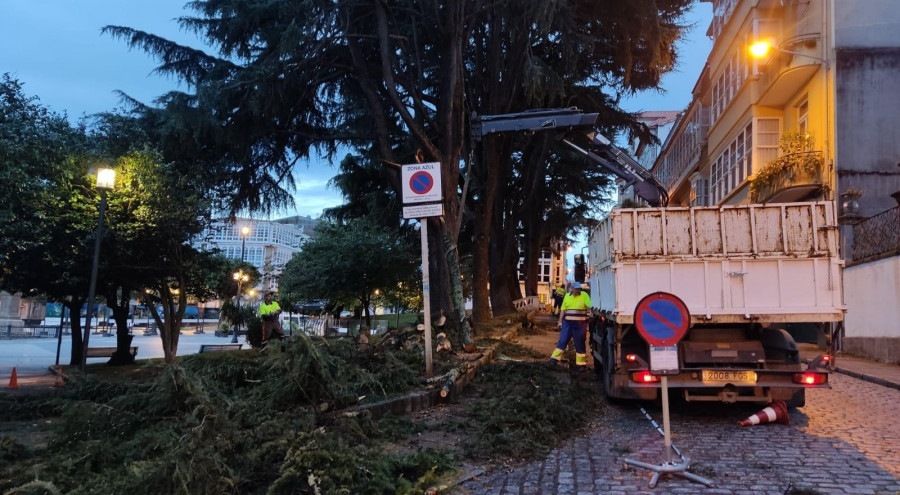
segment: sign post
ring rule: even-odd
[[[443,212],[441,170],[439,162],[429,162],[401,166],[401,173],[403,209],[403,216],[407,219],[417,218],[420,223],[422,267],[423,279],[423,306],[426,377],[431,378],[433,374],[433,365],[431,327],[429,256],[427,226],[427,217],[442,216]]]
[[[661,394],[663,414],[663,428],[665,455],[665,463],[661,465],[654,465],[625,458],[625,463],[654,471],[649,487],[655,487],[662,473],[674,474],[708,486],[713,486],[711,481],[687,471],[691,460],[682,456],[683,462],[677,465],[672,459],[672,446],[670,430],[668,390],[668,375],[680,373],[677,345],[690,327],[690,315],[687,307],[683,301],[672,293],[656,292],[646,296],[637,304],[634,315],[635,328],[649,345],[650,373],[661,376]]]

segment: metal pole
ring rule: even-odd
[[[87,316],[84,331],[83,345],[80,368],[84,373],[86,364],[86,356],[88,348],[94,300],[95,296],[99,257],[103,224],[106,206],[106,190],[100,189],[101,196],[98,225],[95,236],[95,243],[90,280],[88,297]]]
[[[663,420],[664,440],[665,450],[665,460],[666,464],[672,464],[672,444],[670,432],[669,404],[668,391],[668,383],[667,376],[663,375],[661,379],[661,390],[662,398]]]
[[[421,245],[422,261],[423,286],[424,329],[426,377],[429,378],[433,376],[432,352],[431,329],[430,290],[427,226],[427,218],[420,218]]]
[[[242,276],[238,278],[238,290],[236,299],[237,303],[238,317],[238,321],[240,321],[241,315],[240,316],[241,298],[241,294]],[[238,343],[238,323],[235,323],[234,325],[232,338],[231,343]]]
[[[68,308],[64,305],[62,305],[62,309],[60,317],[60,322],[57,331],[57,344],[55,366],[59,366],[59,361],[61,349],[61,344],[66,312]]]

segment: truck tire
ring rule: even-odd
[[[622,400],[618,397],[613,395],[612,391],[613,387],[613,378],[614,368],[612,364],[613,360],[613,353],[608,332],[613,331],[609,329],[604,334],[601,346],[602,365],[598,377],[601,382],[604,394],[609,404],[621,404]]]

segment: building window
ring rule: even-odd
[[[805,97],[797,107],[797,129],[801,136],[808,136],[809,132],[808,125],[808,101]]]
[[[691,178],[691,189],[690,206],[709,206],[708,189],[708,181],[699,173],[694,173]]]
[[[753,168],[753,160],[750,152],[753,148],[753,126],[752,122],[741,130],[733,140],[712,163],[710,178],[711,198],[711,204],[718,204],[734,190],[742,185],[752,172]],[[692,194],[694,189],[692,184]]]
[[[755,137],[756,147],[754,150],[755,154],[755,162],[763,166],[779,156],[779,142],[781,131],[781,120],[778,118],[757,118],[755,121],[756,133]]]
[[[736,48],[736,50],[724,65],[721,72],[715,80],[712,89],[712,112],[711,116],[713,123],[724,113],[725,109],[736,96],[744,83],[749,73],[749,67],[746,53],[744,47]]]

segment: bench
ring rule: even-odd
[[[111,357],[116,351],[118,347],[88,347],[86,354],[86,358]],[[130,352],[132,356],[136,356],[138,350],[138,346],[130,346]]]
[[[237,343],[232,343],[228,344],[203,344],[200,346],[199,353],[213,352],[218,351],[237,350],[241,349],[243,344]]]
[[[513,304],[517,312],[525,312],[525,313],[536,310],[540,310],[543,306],[538,296],[527,296],[527,297],[513,301]]]

